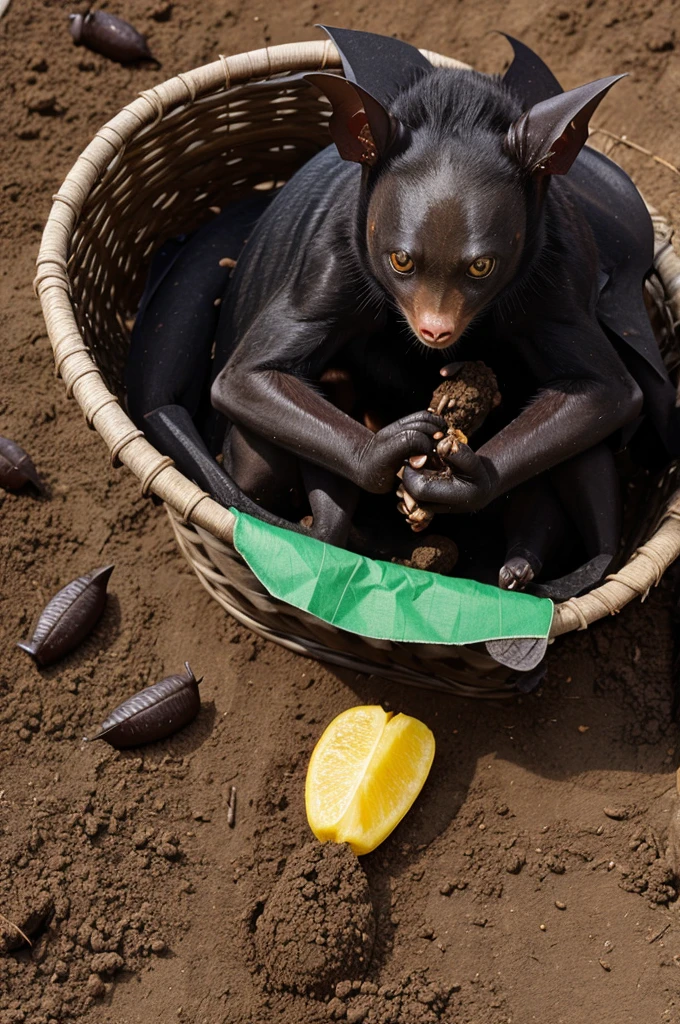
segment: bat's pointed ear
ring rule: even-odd
[[[507,151],[528,173],[539,175],[567,173],[587,139],[589,120],[599,104],[611,87],[625,75],[619,75],[602,79],[544,100],[531,107],[510,127],[506,139]]]
[[[513,50],[513,60],[503,77],[503,84],[512,90],[523,101],[525,109],[539,102],[563,92],[561,85],[541,58],[525,44],[504,32],[499,32],[510,44]]]
[[[432,70],[432,65],[415,47],[396,38],[362,31],[344,29],[326,25],[316,25],[327,34],[337,49],[342,61],[345,79],[360,85],[381,103],[386,104],[400,91],[412,83],[425,72]]]
[[[332,106],[332,114],[329,124],[329,131],[342,158],[346,160],[373,166],[384,156],[397,136],[403,134],[403,126],[373,97],[359,86],[335,75],[323,73],[311,73],[303,76],[327,97]]]

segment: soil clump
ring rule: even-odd
[[[410,556],[406,559],[393,558],[396,563],[413,568],[447,575],[452,572],[458,562],[458,547],[452,539],[444,536],[430,534],[425,539],[414,544]]]
[[[463,363],[455,374],[441,383],[433,393],[430,409],[443,417],[447,424],[449,434],[464,443],[482,424],[491,410],[500,404],[501,396],[494,373],[481,361]]]
[[[320,843],[313,841],[292,855],[254,924],[254,944],[258,961],[263,965],[271,987],[322,997],[331,992],[342,977],[363,978],[368,966],[375,936],[375,921],[367,879],[360,863],[347,844]]]

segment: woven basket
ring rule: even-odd
[[[269,596],[232,547],[233,516],[175,469],[170,459],[156,452],[124,412],[122,383],[129,331],[154,247],[166,237],[193,229],[214,215],[210,209],[258,190],[280,187],[305,160],[328,144],[328,105],[303,83],[286,81],[290,73],[341,67],[336,49],[328,41],[278,46],[229,57],[178,76],[142,94],[103,127],[80,156],[55,197],[37,260],[36,285],[54,352],[57,372],[83,411],[88,425],[103,437],[114,465],[124,463],[140,480],[143,495],[153,493],[165,503],[179,547],[208,591],[230,614],[256,632],[305,655],[387,677],[465,695],[496,697],[513,691],[513,675],[480,650],[463,647],[405,644],[368,639],[344,632]],[[636,595],[645,596],[680,552],[680,494],[677,490],[665,506],[655,528],[620,571],[591,593],[556,606],[552,637],[580,628],[620,609]],[[680,261],[670,245],[671,230],[661,217],[655,217],[657,239],[656,280],[667,348],[672,348],[680,312]],[[458,61],[423,51],[436,66],[463,66]]]

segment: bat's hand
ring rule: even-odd
[[[403,478],[404,487],[423,509],[435,513],[455,513],[474,512],[484,507],[497,496],[495,476],[489,462],[474,452],[468,445],[453,441],[447,445],[448,451],[439,445],[437,451],[453,473],[450,477],[428,470],[419,471],[409,465],[405,467]]]
[[[465,362],[451,362],[440,368],[440,375],[445,378],[454,378],[465,364]]]
[[[359,459],[359,468],[356,481],[361,488],[372,493],[387,493],[393,488],[395,475],[407,458],[414,456],[426,456],[434,451],[433,434],[447,430],[445,421],[440,417],[428,412],[417,412],[401,419],[380,430],[372,436],[361,452]]]

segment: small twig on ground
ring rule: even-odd
[[[664,926],[647,940],[650,944],[660,939],[671,926],[671,922],[667,922]]]
[[[10,920],[4,915],[0,912],[0,919],[12,928],[15,929],[28,945],[32,948],[32,942],[19,926]]]
[[[236,801],[236,787],[232,785],[230,790],[230,794],[227,809],[227,825],[232,829],[235,825]]]
[[[676,174],[680,176],[680,169],[668,161],[640,145],[629,140],[625,135],[621,136],[603,128],[591,128],[590,135],[600,134],[612,140],[616,143],[629,147],[647,156]]]

